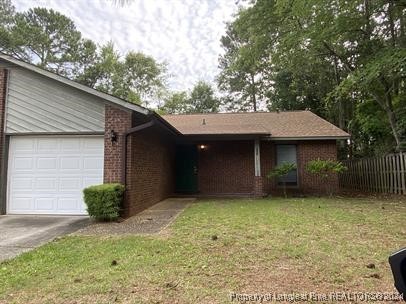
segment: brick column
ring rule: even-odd
[[[254,191],[253,193],[255,197],[261,197],[265,196],[265,194],[263,188],[263,178],[260,176],[255,176],[254,179]]]
[[[6,185],[5,181],[6,175],[6,162],[5,164],[7,158],[5,154],[6,152],[5,136],[4,132],[5,126],[5,108],[7,89],[7,83],[8,71],[5,69],[0,69],[0,177],[1,175],[0,182],[0,214],[4,214],[6,212],[5,208],[6,204],[5,202],[6,198]]]
[[[104,148],[104,183],[122,182],[123,167],[123,161],[122,159],[124,146],[123,145],[125,132],[132,127],[132,113],[107,105],[105,107],[105,125]],[[111,140],[111,134],[112,130],[117,136],[116,142]]]

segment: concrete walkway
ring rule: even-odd
[[[119,223],[115,222],[102,223],[96,222],[76,232],[76,234],[83,235],[122,235],[145,234],[155,234],[160,232],[170,224],[189,204],[194,202],[195,198],[170,198],[156,204],[140,213]]]
[[[0,217],[0,262],[7,259],[13,258],[21,253],[32,249],[48,242],[59,236],[69,233],[71,233],[85,226],[89,223],[89,218],[86,216],[45,216],[23,215],[5,215]]]

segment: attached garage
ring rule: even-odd
[[[29,64],[14,59],[0,53],[0,214],[83,215],[88,214],[83,199],[83,189],[89,186],[109,182],[120,182],[122,176],[120,168],[122,149],[121,137],[133,124],[135,112],[138,119],[143,120],[151,113],[146,109],[100,92]],[[127,125],[114,112],[121,112],[126,118]]]
[[[83,200],[82,189],[90,185],[99,184],[103,182],[104,141],[102,136],[12,136],[9,143],[7,213],[12,214],[56,214],[73,215],[86,214],[86,208]]]

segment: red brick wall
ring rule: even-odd
[[[256,197],[262,197],[266,195],[265,191],[264,190],[264,178],[261,176],[254,176],[254,182],[253,191],[253,195]]]
[[[202,194],[259,194],[262,183],[262,192],[265,194],[269,193],[280,194],[280,189],[276,185],[276,181],[266,177],[276,163],[276,143],[271,141],[261,141],[261,170],[262,180],[254,177],[254,141],[228,141],[226,142],[212,142],[206,143],[207,149],[199,151],[199,189]],[[327,182],[316,177],[310,174],[305,171],[305,166],[308,161],[318,158],[336,160],[337,156],[336,140],[329,140],[327,141],[300,141],[296,143],[297,147],[298,174],[299,186],[290,190],[294,192],[313,193],[326,193],[327,187],[335,192],[338,192],[338,180],[337,176],[330,178]]]
[[[326,181],[319,178],[305,171],[305,166],[308,161],[320,158],[324,160],[337,160],[337,146],[335,140],[327,140],[325,141],[303,141],[298,144],[297,152],[298,156],[298,161],[299,185],[302,191],[306,193],[318,193],[325,194],[328,190],[332,192],[338,192],[339,188],[338,179],[338,175],[333,176]]]
[[[307,162],[318,158],[323,159],[337,160],[337,149],[335,140],[327,140],[325,141],[300,141],[296,143],[297,149],[298,176],[299,182],[299,187],[289,189],[294,192],[315,193],[326,193],[326,188],[332,189],[334,192],[338,192],[338,177],[335,176],[326,181],[323,181],[313,175],[306,172],[305,167]],[[266,178],[267,175],[276,164],[276,142],[263,142],[261,144],[261,171],[263,178],[264,192],[269,193],[281,193],[280,189],[276,186],[276,181]]]
[[[124,132],[132,127],[132,113],[107,105],[105,107],[105,118],[104,157],[104,183],[121,182],[122,180],[122,155],[124,136]],[[110,139],[110,131],[113,130],[117,135],[117,141],[113,143]]]
[[[198,179],[199,190],[201,194],[252,194],[254,190],[254,176],[255,172],[254,163],[254,141],[215,141],[203,143],[208,147],[203,150],[199,150]]]
[[[170,196],[174,193],[175,179],[175,145],[173,139],[163,130],[156,127],[152,127],[130,135],[129,144],[129,156],[127,164],[127,197],[125,205],[125,215],[133,215]]]
[[[154,126],[132,134],[127,137],[126,186],[126,190],[123,208],[123,216],[131,216],[149,207],[173,194],[174,190],[174,150],[175,148],[173,138],[168,135],[161,127]],[[104,183],[118,182],[122,182],[122,164],[124,133],[133,126],[132,119],[138,125],[146,122],[145,117],[141,116],[137,117],[126,111],[110,106],[106,106],[105,111],[105,134],[104,169]],[[112,143],[109,136],[111,130],[114,130],[118,134],[117,141]]]

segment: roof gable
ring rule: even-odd
[[[71,80],[65,77],[56,74],[38,67],[32,64],[27,63],[16,59],[10,56],[0,53],[0,61],[2,60],[9,64],[26,69],[46,77],[50,78],[59,82],[63,84],[74,88],[102,99],[105,101],[129,110],[135,111],[139,113],[147,115],[152,112],[143,107],[129,102],[114,96],[99,91],[94,89]]]

